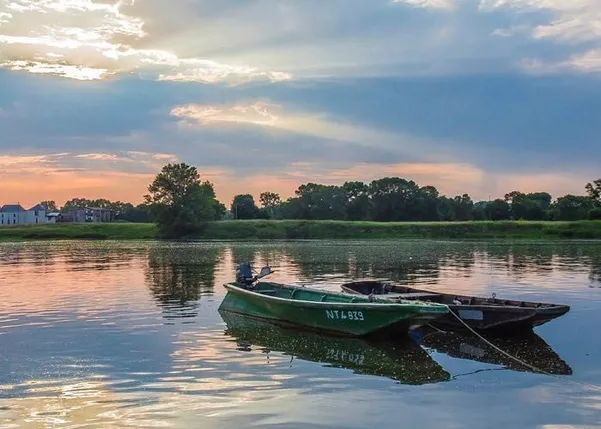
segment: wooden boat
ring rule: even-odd
[[[427,324],[448,313],[448,308],[444,305],[414,301],[397,300],[393,302],[386,300],[379,301],[364,297],[299,286],[293,286],[269,282],[257,281],[272,272],[266,266],[259,276],[253,277],[238,273],[236,282],[224,284],[227,293],[219,308],[223,310],[278,322],[282,324],[350,336],[363,336],[390,333],[406,333],[411,329]]]
[[[566,305],[559,305],[534,302],[499,299],[494,296],[490,298],[442,293],[398,285],[376,280],[364,280],[345,283],[341,287],[344,292],[355,295],[365,295],[375,297],[384,297],[390,302],[413,300],[417,300],[448,305],[450,312],[434,321],[432,325],[444,330],[462,330],[466,328],[462,321],[474,330],[502,334],[512,334],[518,331],[530,330],[534,327],[541,325],[568,312],[570,307]]]
[[[291,362],[295,359],[319,363],[323,366],[342,368],[353,371],[352,373],[386,377],[405,385],[421,385],[449,381],[451,375],[445,370],[421,347],[412,339],[407,337],[406,341],[373,341],[369,339],[326,335],[321,333],[282,328],[269,321],[252,318],[226,311],[218,311],[226,324],[225,334],[232,337],[239,350],[248,351],[257,350],[267,354],[278,353],[290,356]]]

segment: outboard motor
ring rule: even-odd
[[[236,272],[236,282],[241,285],[247,288],[250,287],[255,279],[255,277],[253,274],[251,265],[247,262],[238,264]]]

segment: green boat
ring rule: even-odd
[[[393,302],[366,297],[298,286],[294,286],[277,283],[259,281],[259,279],[274,272],[268,267],[264,267],[259,275],[253,276],[250,264],[245,263],[239,265],[236,276],[236,281],[224,285],[228,292],[220,306],[220,310],[232,312],[263,319],[268,319],[279,324],[297,326],[301,328],[342,335],[359,337],[371,335],[390,334],[407,334],[409,330],[428,324],[447,313],[448,306],[412,300]]]

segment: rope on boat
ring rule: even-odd
[[[578,380],[570,379],[554,374],[550,373],[532,365],[506,352],[485,338],[477,332],[472,328],[465,322],[447,305],[446,305],[450,313],[464,326],[471,332],[481,340],[500,353],[515,361],[524,366],[536,372],[556,378],[574,383],[594,389],[594,390],[601,391],[601,386],[590,383],[585,382]]]

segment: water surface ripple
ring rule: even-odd
[[[57,242],[0,243],[0,428],[78,428],[82,427],[323,428],[416,427],[425,428],[576,428],[601,427],[601,390],[571,380],[601,385],[601,243],[592,242],[550,243],[464,242],[413,240],[405,241],[310,241],[259,243]],[[420,330],[411,341],[383,343],[359,339],[325,337],[318,334],[286,329],[217,311],[225,292],[222,285],[233,278],[236,262],[247,260],[276,269],[272,280],[336,290],[346,280],[373,276],[442,291],[570,304],[571,312],[520,338],[494,340],[502,349],[558,377],[537,374],[496,352],[473,335]]]

